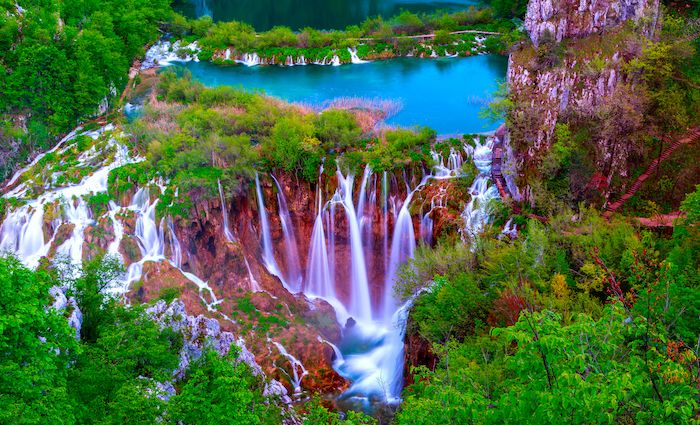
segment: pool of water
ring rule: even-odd
[[[466,58],[451,58],[431,59],[403,58],[334,67],[313,65],[289,67],[267,66],[251,67],[241,66],[220,66],[205,62],[191,62],[181,65],[192,73],[193,77],[208,86],[230,85],[253,91],[257,90],[293,102],[298,102],[321,107],[338,98],[353,97],[374,100],[390,100],[398,103],[400,108],[397,113],[387,119],[387,124],[406,127],[429,126],[442,135],[485,132],[495,129],[499,124],[479,117],[479,112],[488,104],[498,87],[498,82],[506,78],[507,57],[493,55],[483,55]]]
[[[349,25],[358,24],[369,16],[381,15],[387,17],[396,15],[403,9],[415,12],[428,12],[438,10],[452,11],[462,9],[479,2],[472,0],[177,0],[174,6],[180,12],[190,17],[210,16],[216,21],[229,21],[234,20],[246,22],[252,25],[259,31],[264,31],[278,25],[288,26],[295,30],[309,26],[318,29],[343,29]]]

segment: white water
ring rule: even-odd
[[[338,190],[331,201],[340,204],[345,209],[350,235],[351,261],[351,298],[348,310],[356,320],[368,321],[372,320],[371,302],[369,294],[369,285],[363,247],[360,232],[358,219],[355,210],[353,199],[353,176],[349,175],[345,178],[339,168],[336,173],[339,185]]]
[[[278,277],[286,288],[291,291],[291,289],[285,280],[275,259],[273,250],[270,230],[270,226],[268,218],[258,174],[256,173],[255,181],[256,183],[256,191],[260,225],[261,227],[261,234],[262,256],[263,262],[267,270],[273,275]]]
[[[284,356],[288,361],[291,368],[291,374],[278,366],[279,370],[285,371],[294,389],[294,394],[298,396],[301,394],[301,382],[304,377],[308,375],[308,372],[300,361],[292,355],[278,342],[268,339],[268,342],[272,342],[283,357]]]
[[[461,215],[464,222],[463,233],[467,239],[473,239],[482,232],[489,219],[489,202],[493,199],[498,198],[498,192],[495,185],[489,185],[491,182],[490,174],[491,168],[491,151],[493,144],[493,140],[489,139],[482,144],[477,140],[475,140],[476,146],[472,149],[468,149],[472,154],[473,160],[476,167],[479,171],[479,174],[471,185],[470,190],[471,198]]]
[[[224,228],[224,235],[228,242],[233,242],[234,238],[233,234],[230,229],[229,222],[229,218],[228,213],[227,206],[223,190],[220,180],[217,180],[220,199],[222,211]]]
[[[297,248],[297,241],[292,221],[288,209],[285,195],[277,179],[271,175],[271,176],[277,187],[277,196],[279,211],[278,211],[284,238],[285,253],[286,275],[286,281],[294,293],[300,292],[302,288],[303,279],[299,260],[299,256]]]
[[[392,290],[399,268],[414,256],[416,239],[409,207],[414,194],[430,179],[460,178],[465,157],[458,150],[452,149],[446,159],[434,153],[435,167],[412,189],[407,178],[402,182],[385,173],[376,176],[367,166],[363,173],[356,203],[354,199],[354,177],[337,171],[338,187],[330,200],[324,203],[320,183],[317,195],[317,207],[305,271],[299,263],[298,243],[283,190],[276,178],[278,211],[284,239],[285,278],[275,258],[269,221],[259,177],[255,177],[261,237],[261,256],[268,271],[279,277],[292,292],[302,291],[311,298],[319,297],[328,301],[336,310],[337,318],[342,325],[350,316],[356,320],[355,326],[345,331],[345,340],[338,352],[336,366],[340,373],[352,380],[352,386],[344,396],[364,400],[376,395],[389,402],[397,401],[400,396],[403,366],[403,340],[410,303],[400,308]],[[95,221],[82,195],[106,191],[109,170],[134,159],[129,158],[125,149],[119,148],[113,164],[105,164],[79,184],[50,191],[9,212],[0,230],[0,249],[15,252],[28,264],[36,266],[40,258],[48,253],[60,223],[70,223],[74,226],[69,239],[57,249],[77,262],[83,257],[84,229]],[[129,266],[123,292],[131,282],[140,280],[146,261],[168,261],[199,288],[200,296],[210,310],[214,312],[219,301],[209,285],[196,276],[182,270],[183,254],[171,217],[156,217],[157,197],[150,197],[149,187],[138,189],[129,206],[122,207],[111,201],[107,213],[113,222],[114,238],[106,251],[118,256],[120,244],[125,235],[119,215],[130,210],[136,216],[134,237],[138,240],[142,258]],[[488,223],[488,201],[498,195],[490,182],[491,141],[465,148],[480,172],[470,190],[472,197],[462,214],[465,222],[464,234],[475,235]],[[382,239],[375,242],[384,259],[382,270],[376,271],[383,281],[370,282],[370,267],[377,267],[370,257],[376,247],[372,237],[372,221],[380,215]],[[432,232],[431,213],[445,202],[439,193],[430,202],[431,210],[421,216],[420,236],[429,243]],[[54,234],[45,234],[44,207],[58,199],[63,206],[61,215],[52,226]],[[306,372],[301,363],[279,346],[279,350],[291,364],[290,379],[297,391]],[[350,264],[343,264],[351,272],[347,282],[337,281],[336,254],[342,249],[348,249]],[[225,238],[233,241],[223,189],[219,182]],[[252,291],[261,289],[244,257]],[[403,200],[390,187],[406,186],[407,197]],[[340,302],[337,289],[347,287],[350,299]],[[20,184],[12,192],[19,195],[28,191]],[[370,287],[382,288],[381,293],[371,297]],[[336,208],[341,208],[345,215],[336,220]],[[151,191],[164,188],[161,183],[151,185]],[[347,229],[347,235],[335,234],[341,229]],[[357,351],[357,346],[370,348]],[[506,234],[514,228],[506,226]],[[98,153],[86,152],[85,157]]]
[[[366,61],[359,58],[357,52],[357,48],[355,47],[349,47],[347,48],[351,56],[351,63],[354,64],[358,64],[367,63],[370,61]]]
[[[158,67],[170,66],[175,62],[181,62],[198,61],[197,55],[200,50],[196,41],[183,47],[180,40],[174,42],[159,40],[147,51],[141,66],[142,70]]]
[[[239,63],[249,67],[256,66],[257,66],[261,64],[261,60],[257,53],[246,53],[241,57],[243,58],[235,60],[236,63]]]

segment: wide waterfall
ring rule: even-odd
[[[431,205],[428,212],[421,206],[420,216],[412,217],[411,202],[432,181],[465,177],[464,162],[470,157],[479,172],[470,189],[470,197],[463,212],[465,241],[483,230],[489,218],[488,203],[499,194],[490,181],[492,140],[452,149],[447,156],[433,153],[433,166],[418,179],[386,172],[376,173],[368,166],[361,171],[359,185],[353,173],[344,173],[339,166],[335,173],[336,188],[329,188],[322,182],[324,175],[321,170],[313,204],[313,227],[307,241],[298,227],[300,218],[286,197],[286,187],[274,176],[254,176],[261,249],[244,251],[243,260],[248,271],[250,291],[260,290],[249,263],[257,260],[291,292],[301,297],[324,299],[334,307],[337,319],[344,330],[336,351],[334,366],[340,375],[351,381],[351,387],[340,397],[341,401],[367,408],[371,402],[399,402],[403,381],[404,334],[411,301],[402,303],[393,289],[401,270],[413,257],[417,242],[432,243],[433,224],[431,214],[444,206],[444,192],[440,187],[423,205]],[[4,196],[22,199],[23,205],[9,210],[0,230],[0,250],[15,253],[29,266],[36,267],[41,259],[53,252],[78,263],[87,256],[86,231],[97,223],[87,200],[90,196],[107,191],[109,173],[114,168],[143,159],[130,157],[127,149],[111,135],[105,147],[115,153],[99,164],[94,164],[95,149],[80,154],[79,160],[94,167],[94,171],[78,183],[54,188],[49,183],[39,195],[31,197],[30,182],[19,183],[16,175],[9,183],[15,186]],[[105,216],[110,220],[113,237],[105,247],[105,251],[120,258],[128,266],[121,286],[114,292],[125,293],[131,283],[139,281],[149,263],[166,262],[198,287],[201,300],[210,311],[216,311],[220,301],[206,282],[183,268],[196,253],[183,251],[172,216],[157,217],[157,209],[167,182],[155,180],[134,191],[122,204],[113,200],[108,203]],[[301,391],[306,369],[278,343],[273,343],[290,365],[277,365],[286,370],[296,392]],[[229,221],[229,212],[223,186],[218,182],[223,238],[230,243],[235,240]],[[129,237],[137,244],[139,257],[126,260],[121,243]],[[262,179],[271,184],[275,196],[266,200]],[[111,131],[111,126],[86,134],[96,139]],[[126,234],[125,216],[132,216],[132,234]],[[71,148],[70,139],[58,151]],[[300,255],[300,250],[308,250],[306,256]]]
[[[433,227],[430,213],[439,208],[444,208],[444,189],[440,189],[430,202],[430,210],[417,219],[421,231],[416,235],[410,206],[414,196],[432,180],[462,178],[465,158],[471,157],[479,173],[470,190],[472,196],[463,212],[465,234],[472,235],[482,230],[488,218],[487,203],[498,194],[490,183],[491,148],[493,142],[475,140],[474,146],[465,145],[462,150],[452,148],[446,158],[433,152],[434,165],[414,187],[404,174],[403,181],[388,173],[374,174],[369,166],[365,166],[358,188],[353,174],[344,174],[339,167],[336,173],[337,188],[326,200],[321,188],[322,172],[316,194],[313,228],[308,245],[298,244],[291,220],[283,188],[275,177],[270,176],[277,190],[277,211],[283,239],[274,250],[260,178],[256,179],[261,235],[262,258],[269,271],[284,278],[288,287],[309,297],[326,299],[334,308],[340,324],[345,326],[343,339],[336,349],[335,369],[353,384],[341,397],[340,401],[369,408],[371,400],[392,403],[398,402],[403,384],[404,333],[411,301],[401,304],[393,289],[399,272],[413,257],[418,239],[431,244]],[[308,246],[306,270],[298,275],[301,282],[297,285],[295,275],[298,265],[296,246]],[[376,220],[381,239],[375,239],[373,232]],[[278,264],[285,265],[286,273],[279,270]]]

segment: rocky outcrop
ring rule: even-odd
[[[507,77],[513,95],[523,100],[530,110],[537,112],[529,114],[533,117],[529,130],[531,137],[527,140],[529,149],[528,155],[532,156],[541,149],[547,148],[551,140],[559,115],[568,110],[579,115],[590,115],[601,102],[612,94],[618,85],[620,74],[619,70],[620,56],[616,53],[607,58],[598,56],[595,60],[604,65],[596,70],[591,63],[594,58],[570,59],[565,57],[561,65],[547,69],[533,69],[532,63],[527,60],[527,53],[516,52],[510,56]]]
[[[507,76],[511,98],[515,106],[509,117],[509,133],[506,138],[517,152],[518,167],[525,178],[518,183],[527,184],[529,172],[535,171],[552,143],[557,122],[571,122],[584,123],[588,130],[588,145],[593,165],[605,178],[605,195],[614,178],[626,176],[629,161],[638,153],[637,147],[628,138],[640,129],[641,121],[633,112],[644,110],[643,99],[635,90],[635,81],[625,75],[624,64],[641,54],[644,38],[651,36],[657,23],[659,2],[654,0],[530,0],[525,24],[533,44],[523,44],[510,54]],[[624,21],[637,20],[637,26],[624,26]]]
[[[548,33],[559,43],[566,38],[581,38],[592,34],[599,33],[609,28],[617,26],[624,21],[631,20],[639,21],[643,17],[648,17],[650,29],[655,26],[658,13],[659,0],[653,0],[529,0],[527,11],[525,19],[525,26],[534,45],[538,46],[543,37]]]
[[[76,331],[76,339],[80,340],[82,321],[82,313],[79,308],[74,297],[67,297],[66,294],[65,289],[54,285],[49,291],[54,300],[51,306],[51,308],[61,312],[65,315],[70,327]]]

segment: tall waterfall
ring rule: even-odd
[[[275,177],[271,176],[277,187],[277,196],[279,211],[279,215],[284,238],[286,273],[286,280],[293,292],[297,292],[301,291],[303,278],[302,276],[297,247],[297,241],[293,224],[289,212],[285,196],[281,186]]]
[[[359,222],[355,210],[353,198],[353,176],[349,175],[345,178],[339,168],[336,173],[338,180],[338,189],[332,201],[343,206],[346,213],[350,235],[351,251],[351,297],[349,309],[350,313],[357,319],[369,322],[372,318],[371,303],[369,293],[369,285],[362,241],[360,231]]]
[[[230,229],[228,212],[225,198],[222,185],[220,180],[217,180],[220,199],[223,218],[224,230],[224,235],[228,242],[233,242],[234,238],[233,234]]]
[[[319,186],[317,197],[318,210],[312,233],[309,251],[307,270],[307,282],[304,288],[305,293],[329,299],[336,299],[334,283],[331,273],[325,235],[321,191]]]
[[[256,178],[255,176],[257,201],[259,213],[259,217],[262,235],[262,259],[268,271],[279,278],[285,286],[289,289],[288,285],[283,276],[275,259],[270,232],[270,226],[265,205],[258,174],[256,172]]]

